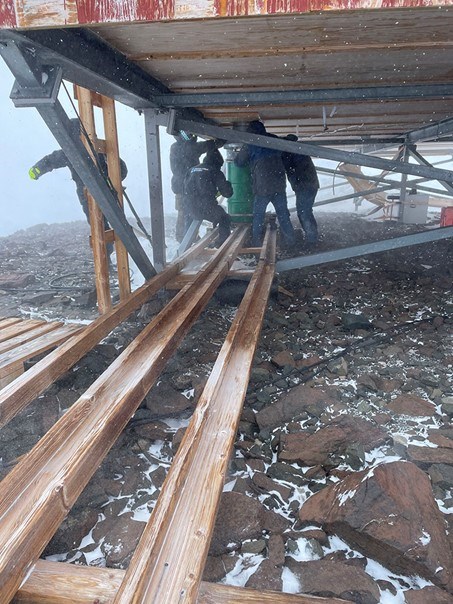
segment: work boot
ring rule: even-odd
[[[303,221],[302,227],[305,233],[305,239],[308,244],[313,244],[317,243],[318,239],[318,231],[316,221],[313,219],[307,219]]]

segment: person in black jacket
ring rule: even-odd
[[[319,189],[319,182],[315,166],[310,156],[286,152],[281,155],[289,182],[296,196],[296,207],[297,213],[302,229],[304,230],[307,243],[314,244],[318,241],[318,232],[317,223],[313,213],[313,207],[316,195]],[[289,135],[285,138],[293,141],[297,141],[297,136],[293,135]]]
[[[187,219],[182,203],[183,190],[184,180],[189,170],[198,164],[201,156],[222,146],[223,141],[210,140],[198,142],[196,136],[181,130],[175,137],[176,142],[173,143],[170,148],[170,166],[172,173],[171,187],[175,197],[175,208],[178,212],[175,236],[177,241],[181,242],[186,231]]]
[[[250,164],[252,179],[252,188],[254,196],[254,202],[252,228],[252,245],[257,246],[261,245],[263,235],[265,214],[267,206],[272,203],[275,209],[280,227],[286,244],[291,246],[296,240],[287,205],[286,188],[286,178],[285,171],[282,161],[282,154],[279,150],[251,145],[245,145],[239,152],[235,159],[235,163],[240,167]],[[273,136],[268,134],[263,123],[258,119],[249,124],[247,131],[255,134]]]
[[[44,157],[29,169],[29,175],[32,180],[37,180],[42,176],[56,169],[68,167],[71,173],[71,177],[76,185],[77,195],[88,222],[89,224],[89,217],[88,202],[86,197],[84,184],[72,166],[64,151],[60,149]],[[98,156],[100,170],[105,177],[108,177],[107,159],[105,154],[100,153]],[[75,118],[70,120],[74,136],[80,136],[80,124],[79,119]],[[125,180],[128,172],[127,167],[124,161],[120,159],[121,180]]]
[[[221,170],[224,160],[220,153],[217,149],[207,153],[202,163],[191,168],[185,178],[183,188],[183,203],[188,215],[188,219],[207,220],[219,226],[219,235],[216,245],[220,246],[231,233],[231,218],[217,202],[218,194],[228,198],[232,196],[233,192],[232,186]]]

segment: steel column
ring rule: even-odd
[[[95,165],[80,139],[73,136],[73,130],[69,119],[57,98],[61,77],[61,69],[51,69],[45,72],[31,53],[25,53],[12,41],[5,46],[0,44],[0,53],[16,78],[11,97],[16,107],[35,107],[54,136],[76,172],[94,198],[109,222],[146,279],[151,278],[156,272],[126,219],[123,209],[119,206],[117,198]]]
[[[165,242],[165,231],[161,171],[160,150],[159,127],[156,121],[156,114],[154,110],[150,109],[144,109],[148,178],[150,207],[151,217],[151,227],[153,246],[153,259],[155,267],[159,271],[163,269],[166,263]]]
[[[361,245],[329,251],[321,253],[284,260],[277,262],[276,267],[277,272],[281,272],[309,267],[327,263],[390,250],[449,238],[453,237],[453,227],[446,227],[437,229],[403,236],[387,240],[373,242]]]

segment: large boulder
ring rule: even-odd
[[[352,474],[336,484],[326,488],[309,498],[301,508],[299,516],[302,523],[318,523],[329,533],[337,534],[366,555],[377,560],[395,572],[421,575],[443,588],[451,582],[452,556],[447,538],[445,522],[435,502],[428,476],[412,463],[398,461]]]
[[[313,434],[309,434],[304,431],[281,435],[278,459],[291,463],[295,462],[305,466],[324,465],[330,465],[330,457],[335,454],[345,454],[348,448],[353,443],[362,445],[365,450],[370,450],[384,443],[388,438],[386,432],[380,427],[362,418],[346,416],[345,415],[330,423]]]

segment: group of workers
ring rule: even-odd
[[[266,208],[271,203],[275,210],[285,245],[292,246],[295,242],[295,234],[287,204],[286,183],[287,179],[296,196],[296,211],[308,245],[318,241],[317,224],[313,214],[313,205],[319,186],[316,168],[309,156],[279,151],[275,149],[253,145],[243,145],[233,161],[239,167],[250,166],[253,196],[252,246],[260,246],[263,238]],[[175,196],[175,206],[177,210],[176,238],[180,243],[193,219],[210,221],[219,228],[219,235],[215,246],[221,245],[231,233],[231,217],[217,201],[220,196],[227,198],[233,196],[233,188],[222,171],[224,160],[218,149],[223,146],[224,141],[218,140],[198,141],[195,135],[181,131],[175,136],[176,142],[170,147],[170,165],[172,172],[171,188]],[[78,198],[89,222],[89,214],[84,185],[63,151],[59,150],[44,157],[28,171],[34,181],[51,170],[67,166],[76,185]],[[247,131],[254,134],[276,137],[267,132],[263,123],[257,119],[248,125]],[[107,177],[107,164],[105,155],[100,154],[98,160],[99,168]],[[79,119],[70,120],[76,136],[80,134]],[[120,159],[122,181],[127,175],[127,165]],[[286,140],[297,141],[296,135],[287,135]],[[113,248],[110,243],[107,252],[110,257]],[[205,158],[200,162],[202,154]]]
[[[238,167],[250,166],[253,196],[252,247],[261,245],[264,229],[265,215],[268,205],[273,204],[285,244],[291,247],[295,242],[295,234],[287,204],[286,183],[287,178],[296,196],[296,210],[307,244],[315,244],[318,239],[317,224],[313,214],[313,205],[319,186],[319,182],[314,164],[309,156],[279,151],[275,149],[253,145],[244,145],[233,160]],[[217,197],[221,195],[228,198],[233,194],[232,186],[221,171],[223,159],[217,148],[223,146],[223,141],[198,142],[195,136],[180,131],[170,150],[170,163],[173,174],[172,189],[175,194],[178,217],[176,231],[176,237],[180,242],[192,219],[205,219],[219,226],[218,246],[230,235],[230,217],[217,202]],[[248,125],[247,132],[255,134],[275,137],[267,132],[263,123],[256,119]],[[297,141],[296,135],[287,135],[286,140]],[[199,157],[205,153],[205,158],[199,164]]]

